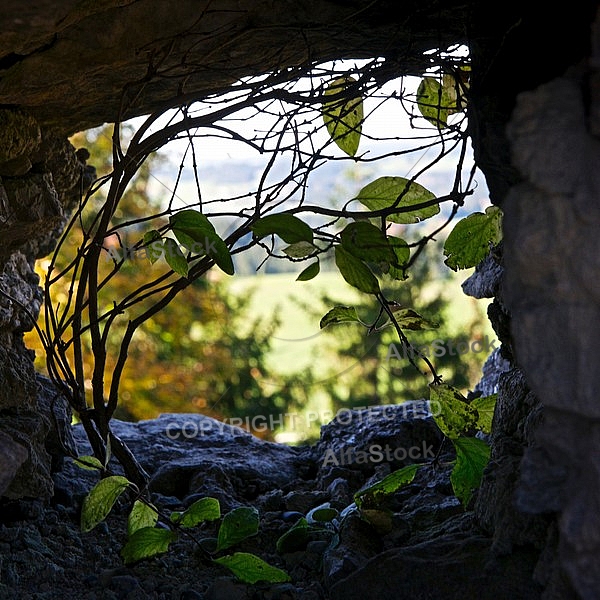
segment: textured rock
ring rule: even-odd
[[[274,488],[281,488],[304,479],[314,470],[311,451],[263,441],[242,430],[198,414],[163,414],[158,419],[133,423],[116,420],[112,422],[112,430],[132,451],[142,466],[151,476],[150,489],[154,492],[183,499],[193,494],[218,496],[226,507],[233,508]],[[73,431],[81,453],[90,453],[82,426],[76,426]]]
[[[33,364],[33,353],[23,345],[23,333],[32,329],[42,303],[42,291],[39,286],[39,278],[33,267],[34,259],[47,254],[53,247],[78,196],[75,192],[86,165],[68,141],[51,131],[41,133],[36,122],[16,111],[0,110],[0,141],[4,144],[0,158],[0,171],[11,176],[0,179],[0,413],[0,431],[4,431],[27,450],[27,460],[22,463],[10,486],[3,491],[10,499],[24,496],[47,497],[52,495],[51,468],[57,468],[64,453],[63,445],[69,446],[70,417],[62,399],[57,402],[45,394],[52,395],[46,381],[38,385]]]
[[[6,163],[17,159],[22,156],[28,156],[37,150],[41,141],[41,134],[39,126],[37,122],[34,118],[19,111],[0,109],[0,166]]]
[[[330,471],[334,473],[337,468],[373,472],[375,466],[384,462],[396,468],[415,462],[431,460],[435,455],[441,441],[442,435],[430,415],[428,404],[425,399],[396,405],[377,406],[358,410],[341,411],[332,422],[321,428],[321,436],[316,448],[321,458],[321,475],[326,481]]]
[[[10,486],[14,479],[17,472],[28,456],[27,451],[25,447],[15,442],[11,437],[4,433],[0,432],[0,498]]]
[[[600,405],[597,400],[600,381],[598,342],[600,338],[600,283],[597,276],[600,265],[600,209],[597,202],[600,174],[596,166],[600,160],[600,146],[587,130],[585,90],[581,72],[575,71],[520,97],[509,130],[515,164],[526,181],[512,188],[505,205],[505,296],[511,312],[515,354],[526,373],[528,383],[544,405],[543,420],[524,459],[523,484],[519,491],[519,506],[532,512],[556,511],[561,512],[559,554],[563,569],[582,598],[596,598],[600,583],[597,557],[600,552],[600,459],[596,446],[600,424]],[[536,148],[553,148],[551,153],[535,152]]]
[[[529,575],[536,554],[525,552],[515,553],[515,559],[508,561],[494,561],[489,552],[489,540],[482,536],[474,536],[472,530],[465,533],[452,533],[421,544],[390,550],[373,558],[346,578],[332,587],[329,596],[331,600],[362,600],[366,598],[409,598],[413,600],[462,600],[466,598],[476,598],[480,600],[535,600],[541,598],[541,588],[531,582]]]
[[[415,1],[403,3],[400,13],[396,3],[388,0],[373,5],[363,0],[342,3],[331,0],[305,0],[301,2],[257,2],[253,0],[221,0],[216,4],[203,0],[180,0],[173,4],[155,0],[107,0],[99,3],[63,2],[41,2],[31,7],[12,0],[6,0],[0,12],[0,104],[25,106],[44,126],[56,126],[69,133],[117,120],[121,108],[126,118],[151,112],[158,107],[182,102],[182,97],[197,98],[201,93],[229,86],[241,77],[299,64],[304,61],[379,56],[394,48],[393,56],[409,53],[400,69],[420,73],[428,64],[426,59],[418,60],[419,52],[435,45],[448,46],[464,38],[463,19],[466,10],[463,2],[453,1],[428,13]]]

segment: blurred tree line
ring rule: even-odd
[[[327,399],[328,410],[401,402],[406,399],[428,397],[427,379],[405,359],[397,359],[402,350],[392,327],[377,330],[366,336],[363,328],[354,324],[329,327],[326,331],[330,343],[319,349],[319,360],[331,364],[327,378],[310,368],[298,373],[279,373],[268,359],[272,348],[272,338],[280,323],[278,315],[267,318],[253,316],[250,306],[251,295],[233,296],[222,273],[210,273],[185,289],[178,300],[157,313],[136,335],[121,383],[120,402],[115,417],[126,420],[150,419],[167,412],[197,412],[220,419],[239,417],[250,420],[254,417],[303,412],[315,394]],[[467,330],[452,336],[443,316],[447,314],[448,300],[442,293],[426,299],[421,292],[432,281],[448,277],[447,271],[436,267],[435,248],[427,246],[426,257],[414,266],[408,280],[395,283],[392,296],[401,304],[442,320],[438,329],[414,333],[414,345],[431,347],[434,340],[452,340],[452,344],[469,343],[482,337],[484,314],[475,312]],[[150,193],[152,172],[165,157],[157,156],[143,165],[120,205],[119,219],[129,221],[160,211],[161,200]],[[446,352],[432,359],[446,381],[467,390],[476,381],[486,353],[453,354]],[[70,141],[77,148],[85,148],[91,153],[87,163],[96,167],[99,178],[111,171],[111,130],[106,127],[76,134]],[[131,255],[109,283],[118,298],[143,284],[145,270],[152,267],[144,256]],[[73,259],[81,242],[81,229],[75,228],[63,248],[57,267],[61,269]],[[332,293],[304,307],[318,322],[320,309],[340,304]],[[373,322],[378,314],[370,297],[356,309],[364,322]],[[135,240],[106,239],[105,243],[115,256],[132,246]],[[39,370],[44,370],[42,347],[34,334],[27,334],[27,345],[36,351]],[[58,303],[69,293],[67,280],[53,286],[54,301]],[[117,350],[122,330],[112,332],[107,349]],[[91,385],[91,359],[84,359],[87,382]],[[266,429],[253,433],[269,438],[276,432]],[[91,357],[89,339],[84,351]],[[105,267],[107,273],[113,264],[107,259]],[[92,202],[104,201],[101,192]],[[82,227],[89,226],[84,213]],[[398,351],[389,351],[394,342]],[[308,434],[318,435],[318,427]]]

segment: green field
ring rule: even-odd
[[[337,299],[339,303],[351,305],[365,295],[355,290],[346,283],[337,272],[326,272],[318,275],[315,279],[305,282],[295,282],[296,275],[292,273],[283,273],[233,278],[228,287],[234,295],[252,293],[250,309],[251,315],[271,319],[277,311],[282,322],[273,339],[273,347],[270,358],[273,369],[283,373],[291,373],[311,364],[313,360],[312,352],[323,340],[324,333],[319,330],[319,319],[330,308],[321,303],[321,296],[326,292]],[[451,299],[446,320],[452,333],[461,331],[477,315],[485,312],[489,301],[472,299],[464,295],[460,286],[470,272],[455,274],[450,282],[439,284],[430,284],[422,291],[423,295],[443,293]],[[301,306],[305,304],[319,310],[316,316],[312,316]],[[488,323],[485,333],[492,339],[496,336]]]

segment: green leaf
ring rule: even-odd
[[[354,199],[359,201],[372,211],[384,210],[392,207],[405,211],[391,214],[386,217],[388,221],[400,224],[407,224],[418,223],[439,213],[440,208],[438,204],[406,211],[412,207],[435,199],[435,195],[419,184],[402,177],[383,176],[366,185]]]
[[[394,279],[403,281],[409,278],[404,267],[410,261],[410,248],[405,240],[392,236],[388,236],[388,242],[392,248],[395,255],[395,264],[391,264],[387,274]]]
[[[253,224],[251,228],[256,238],[261,239],[267,235],[276,234],[283,240],[289,244],[295,244],[302,241],[312,243],[313,239],[313,232],[309,225],[293,215],[285,213],[268,215],[259,219]]]
[[[158,513],[156,508],[145,503],[139,500],[136,500],[128,517],[127,529],[129,538],[138,530],[148,527],[152,528],[156,525],[158,518]]]
[[[361,510],[361,517],[365,520],[381,535],[385,535],[393,530],[393,512],[388,509],[368,509],[363,507]]]
[[[477,412],[466,400],[458,390],[446,384],[430,384],[430,403],[434,420],[442,432],[450,439],[456,439],[476,428],[479,416]]]
[[[81,468],[85,470],[103,470],[104,466],[100,460],[93,456],[88,455],[84,455],[73,459],[76,465]]]
[[[224,272],[229,275],[233,275],[235,271],[231,254],[229,248],[222,238],[216,234],[207,234],[205,241],[208,255],[214,259],[216,265]]]
[[[194,527],[203,522],[208,521],[212,521],[220,518],[221,514],[219,501],[211,497],[206,497],[198,500],[191,505],[183,512],[173,512],[170,517],[171,521],[178,524],[184,528],[189,528]]]
[[[401,329],[415,330],[425,330],[436,329],[440,325],[427,319],[412,309],[408,308],[400,308],[393,311],[394,316]]]
[[[92,489],[86,497],[83,502],[81,513],[81,528],[83,532],[89,532],[102,521],[110,512],[115,502],[121,494],[130,484],[127,478],[120,476],[111,476],[99,481]]]
[[[234,275],[234,266],[230,251],[223,239],[219,236],[209,219],[204,214],[191,209],[180,211],[171,216],[170,223],[177,240],[191,253],[201,256],[208,255],[213,259],[219,268],[229,275]]]
[[[335,261],[340,273],[347,283],[366,293],[372,294],[376,294],[380,292],[379,282],[375,276],[367,266],[367,265],[344,249],[341,245],[335,246]]]
[[[283,249],[283,253],[292,258],[304,258],[309,256],[314,253],[317,249],[312,243],[305,241],[301,241],[290,245]]]
[[[192,238],[192,241],[197,241],[196,237],[201,238],[202,234],[206,232],[210,232],[215,233],[215,228],[206,216],[202,213],[193,209],[184,209],[170,216],[169,221],[171,227],[174,231],[177,230],[184,233],[185,240],[185,233]],[[182,244],[184,243],[181,239]]]
[[[257,509],[253,507],[239,507],[227,513],[224,517],[218,533],[218,543],[217,547],[218,551],[228,548],[241,541],[258,533],[259,521],[259,515]]]
[[[497,400],[497,394],[493,394],[486,396],[477,398],[471,401],[470,406],[477,411],[478,415],[476,426],[477,429],[487,434],[491,433],[493,417]]]
[[[382,262],[391,263],[395,263],[396,259],[396,254],[389,244],[386,236],[381,229],[366,221],[357,221],[347,225],[340,235],[342,247],[356,257],[364,261],[376,263]]]
[[[287,531],[279,538],[276,544],[276,551],[281,554],[303,550],[308,542],[310,529],[307,521],[303,516]]]
[[[327,130],[332,140],[337,144],[340,149],[350,156],[356,155],[360,141],[362,124],[364,117],[363,100],[360,95],[349,99],[345,98],[325,101],[322,108],[322,115]],[[348,87],[357,81],[353,78],[348,76],[335,79],[325,90],[325,96],[344,94]]]
[[[484,470],[489,461],[490,453],[490,448],[484,441],[474,437],[461,437],[452,440],[454,446],[457,454],[457,459],[450,478],[453,489],[456,496],[461,502],[466,509],[472,497],[473,490],[477,489],[480,485]]]
[[[165,238],[163,243],[164,251],[164,257],[167,263],[171,268],[174,271],[182,277],[187,277],[188,273],[188,263],[179,246],[176,241],[170,238]]]
[[[127,565],[146,558],[168,551],[169,544],[177,539],[177,534],[167,529],[149,527],[145,527],[135,531],[121,550],[120,554]]]
[[[336,518],[339,514],[337,510],[330,507],[330,503],[325,503],[324,505],[311,509],[308,513],[306,518],[309,523],[320,523],[329,522]]]
[[[312,279],[318,275],[320,271],[320,264],[318,259],[317,261],[311,264],[307,267],[300,273],[296,279],[298,281],[307,281]]]
[[[278,568],[272,566],[253,554],[241,552],[238,552],[233,554],[214,559],[215,562],[227,568],[242,581],[252,584],[262,581],[273,583],[278,583],[287,582],[291,580],[288,574],[284,571]]]
[[[423,78],[417,91],[417,105],[423,117],[439,129],[447,127],[448,116],[462,111],[466,101],[462,95],[459,96],[459,90],[456,80],[452,75],[444,74],[441,80],[439,78],[427,77]]]
[[[453,270],[463,269],[477,266],[488,254],[490,250],[490,245],[495,245],[502,240],[502,210],[494,205],[486,209],[485,213],[476,212],[459,221],[449,235],[444,246],[445,264]]]
[[[345,322],[360,322],[355,308],[347,306],[336,306],[323,316],[320,322],[320,330],[330,325]]]
[[[377,483],[357,492],[354,496],[354,501],[359,509],[364,505],[368,507],[373,507],[380,503],[386,497],[393,493],[402,486],[412,482],[420,465],[416,464],[411,464],[393,472]]]
[[[152,265],[163,256],[163,246],[161,241],[162,237],[160,233],[156,230],[152,230],[145,233],[143,237],[143,243],[146,251],[146,255]]]

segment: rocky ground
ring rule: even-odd
[[[491,552],[492,541],[478,528],[471,511],[465,511],[451,491],[448,461],[453,458],[443,448],[436,462],[430,457],[440,449],[441,436],[433,421],[423,411],[424,403],[418,403],[412,412],[400,406],[348,413],[322,428],[320,441],[312,447],[290,447],[260,440],[246,432],[197,415],[164,415],[155,420],[137,423],[115,422],[114,431],[127,443],[151,477],[152,500],[164,511],[183,510],[203,495],[218,498],[223,513],[240,506],[256,506],[260,515],[260,532],[234,549],[253,553],[290,574],[290,583],[248,585],[237,580],[228,570],[203,558],[195,541],[181,536],[165,554],[126,567],[119,553],[126,539],[127,502],[119,501],[106,521],[88,533],[81,533],[79,523],[82,500],[98,478],[96,472],[81,470],[68,458],[54,475],[55,495],[49,504],[33,501],[3,501],[0,514],[0,599],[7,600],[163,599],[168,600],[293,600],[380,598],[510,600],[539,598],[539,589],[531,583],[531,574],[539,554],[534,549],[520,548],[502,557]],[[423,459],[432,464],[418,471],[414,481],[389,497],[386,522],[375,526],[365,521],[353,506],[353,493],[405,464]],[[326,502],[346,515],[319,531],[314,531],[299,549],[280,553],[275,549],[278,538],[312,509]],[[215,536],[215,523],[192,529],[196,539]],[[76,426],[73,434],[80,455],[89,452],[83,432]]]

